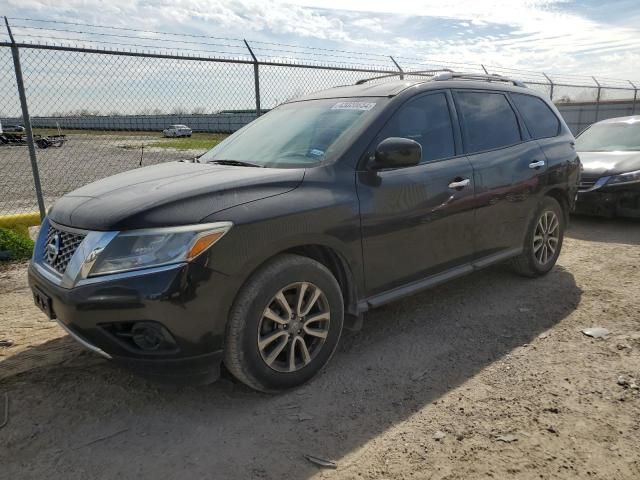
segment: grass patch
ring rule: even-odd
[[[106,130],[76,129],[61,129],[60,133],[64,135],[82,135],[99,136],[138,137],[142,136],[149,137],[155,137],[162,138],[162,132],[154,131],[128,131]],[[58,135],[58,129],[54,128],[33,128],[34,135],[38,134],[43,136]]]
[[[120,138],[123,137],[148,137],[141,140],[141,144],[131,144],[121,145],[121,148],[130,149],[140,149],[144,144],[144,147],[150,147],[183,150],[208,150],[226,138],[230,134],[218,133],[193,133],[192,137],[164,138],[162,132],[148,131],[122,131],[62,129],[61,133],[65,135],[109,136]],[[57,129],[51,128],[37,128],[32,131],[42,136],[57,135],[58,133]]]
[[[190,137],[185,137],[162,139],[156,142],[152,142],[145,146],[160,148],[183,150],[208,150],[216,145],[226,138],[229,134],[207,133],[195,133]]]
[[[12,261],[25,260],[30,258],[32,254],[34,246],[34,242],[29,237],[9,229],[0,228],[0,260],[5,261],[11,260]]]

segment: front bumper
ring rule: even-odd
[[[145,376],[164,382],[185,384],[208,383],[219,377],[227,313],[235,292],[228,277],[207,267],[206,254],[200,262],[174,265],[170,268],[110,279],[107,275],[102,281],[66,288],[55,284],[43,275],[39,266],[32,264],[29,269],[29,285],[50,298],[52,315],[69,334],[86,347]],[[145,350],[134,342],[130,333],[136,325],[154,325],[164,333],[166,341],[156,350]]]
[[[574,212],[580,214],[609,217],[622,216],[620,217],[640,218],[640,185],[613,187],[583,192],[579,192]]]

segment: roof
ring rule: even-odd
[[[359,97],[392,97],[411,87],[417,86],[422,89],[451,88],[476,88],[494,90],[521,92],[525,91],[530,94],[539,95],[536,91],[528,88],[507,83],[503,81],[493,81],[476,79],[454,78],[443,78],[425,77],[420,79],[410,80],[393,80],[376,83],[369,83],[341,86],[319,91],[291,100],[293,102],[320,99]]]
[[[377,97],[394,96],[407,88],[417,84],[423,83],[430,79],[426,78],[418,80],[395,80],[378,83],[367,83],[360,85],[349,85],[334,87],[309,94],[295,99],[294,101],[301,101],[315,99],[358,97]]]
[[[598,124],[607,123],[633,123],[640,122],[640,115],[637,115],[633,116],[629,116],[612,118],[604,120],[597,122]]]

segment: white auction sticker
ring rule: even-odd
[[[339,102],[332,106],[331,109],[342,110],[358,110],[367,111],[372,109],[377,103],[361,102]]]

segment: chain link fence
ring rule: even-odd
[[[0,33],[0,120],[4,130],[0,145],[0,216],[43,211],[62,195],[92,181],[141,166],[196,157],[261,114],[283,102],[317,90],[354,83],[359,79],[394,74],[408,78],[425,78],[414,73],[442,69],[482,74],[500,74],[523,81],[526,85],[551,97],[575,134],[596,120],[637,113],[639,100],[637,87],[632,81],[540,73],[489,66],[355,52],[195,35],[181,35],[93,25],[16,18],[6,20],[6,31]],[[194,130],[190,137],[167,137],[163,130],[182,123]],[[19,126],[30,126],[33,140]]]

